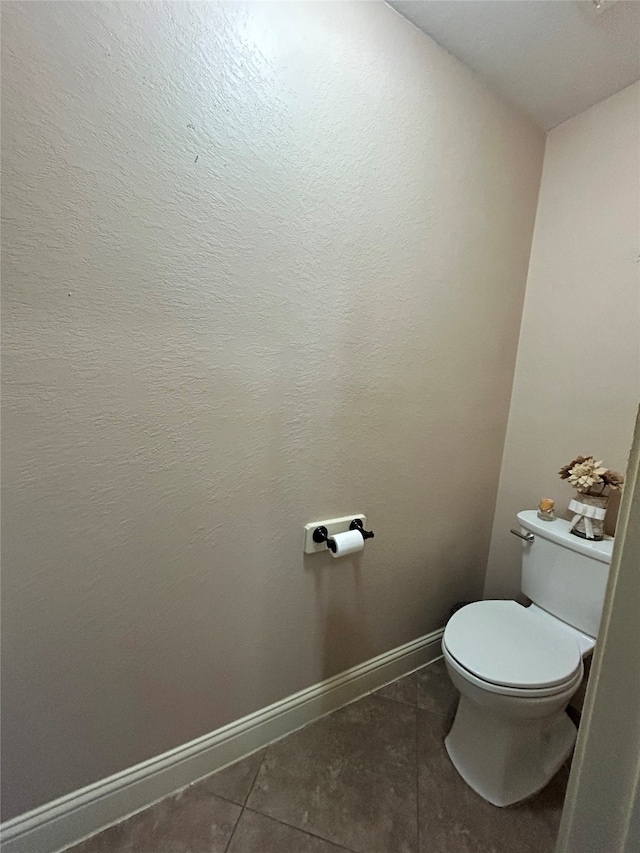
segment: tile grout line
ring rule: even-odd
[[[259,810],[249,807],[245,807],[245,810],[252,812],[257,815],[269,819],[316,839],[322,841],[348,853],[359,853],[351,848],[347,848],[340,844],[325,837],[300,828],[300,827],[286,822],[282,820],[258,811]]]
[[[244,811],[244,806],[242,806],[238,815],[227,843],[224,849],[224,853],[227,853],[232,841],[241,818]]]
[[[416,705],[402,700],[380,695],[374,692],[370,695],[376,698],[380,698],[381,699],[410,707],[417,707]]]
[[[351,848],[347,848],[327,838],[265,813],[246,805],[255,786],[257,779],[267,757],[270,744],[266,748],[243,804],[224,852],[226,853],[229,849],[241,818],[245,810],[288,827],[311,837],[332,845],[346,853],[358,853]],[[415,774],[416,806],[416,836],[417,844],[416,853],[420,853],[419,795],[418,736],[418,722],[419,714],[417,677],[422,666],[407,675],[414,677],[416,684],[416,697],[413,704],[389,697],[379,695],[378,691],[373,691],[366,695],[409,707],[413,707],[414,711],[415,731],[414,735],[416,766]],[[426,711],[431,716],[442,716],[439,714]],[[286,740],[288,736],[277,741]]]
[[[258,767],[248,791],[242,804],[244,809],[252,792],[256,782],[259,774],[266,759],[269,748],[269,746],[267,746],[264,751],[264,753]]]
[[[228,841],[225,847],[224,853],[227,853],[236,831],[241,818],[243,814],[249,797],[252,791],[267,754],[268,746],[264,752],[248,791],[244,798],[241,808]]]

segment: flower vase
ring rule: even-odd
[[[570,531],[576,536],[593,541],[601,541],[604,537],[603,528],[608,499],[607,495],[593,495],[586,493],[577,493],[576,498],[570,501],[569,508],[574,514],[571,523]]]

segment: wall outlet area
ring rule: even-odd
[[[313,534],[316,528],[321,526],[326,528],[329,537],[349,530],[351,522],[356,519],[361,521],[364,528],[366,528],[366,515],[356,513],[347,516],[325,520],[316,521],[306,524],[304,528],[304,543],[303,547],[304,553],[309,554],[318,553],[327,551],[327,546],[325,542],[316,543],[313,539]]]

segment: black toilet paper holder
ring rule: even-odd
[[[374,532],[364,530],[362,521],[359,519],[355,519],[350,523],[349,530],[358,530],[362,535],[364,540],[374,538]]]
[[[326,527],[321,525],[314,529],[312,537],[314,542],[319,543],[326,542],[328,549],[335,553],[337,547],[334,539],[328,535],[328,531]],[[349,530],[356,530],[360,532],[364,540],[374,538],[374,532],[364,530],[361,519],[353,519],[349,526]]]
[[[326,527],[321,525],[314,530],[312,537],[314,542],[319,543],[326,542],[328,549],[335,553],[337,547],[334,539],[328,536],[328,532]]]

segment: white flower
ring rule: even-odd
[[[575,464],[570,470],[568,479],[570,484],[580,492],[587,492],[593,485],[602,483],[601,475],[605,473],[607,469],[602,467],[602,461],[595,461],[592,456],[582,462]]]

